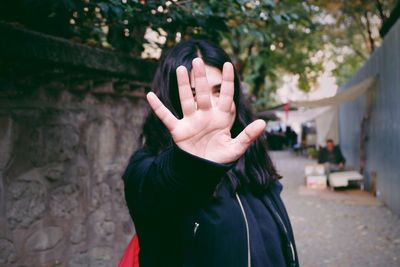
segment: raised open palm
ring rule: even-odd
[[[187,152],[202,158],[219,163],[228,163],[236,160],[243,155],[248,147],[258,136],[262,134],[265,128],[265,122],[262,120],[257,120],[248,125],[236,138],[232,138],[230,132],[233,123],[232,110],[234,104],[233,100],[234,90],[234,73],[232,64],[228,62],[224,64],[222,75],[222,79],[220,93],[216,103],[211,102],[211,96],[212,90],[208,83],[204,63],[199,57],[193,60],[193,67],[196,97],[194,98],[191,88],[188,73],[185,67],[181,66],[176,69],[180,100],[183,113],[183,119],[177,119],[163,104],[153,92],[147,93],[147,99],[151,107],[170,132],[174,141],[178,147]]]

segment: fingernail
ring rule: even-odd
[[[233,66],[231,62],[225,62],[224,65],[224,67]]]
[[[186,67],[182,65],[181,65],[177,67],[176,71],[179,72],[177,71],[182,72],[186,70]]]
[[[192,63],[198,62],[198,63],[202,62],[202,59],[199,57],[197,57],[193,59]]]
[[[146,95],[147,98],[154,97],[155,94],[152,92],[148,92]]]

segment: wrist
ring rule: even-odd
[[[174,143],[173,148],[173,169],[182,174],[193,176],[202,176],[206,173],[218,174],[227,172],[233,166],[235,162],[225,163],[219,163],[215,161],[196,155],[182,149]]]

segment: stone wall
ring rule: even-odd
[[[91,93],[77,97],[68,91],[57,88],[39,89],[29,96],[10,99],[0,110],[1,147],[0,162],[1,187],[0,230],[0,266],[115,266],[134,231],[125,203],[121,175],[129,157],[136,147],[144,112],[144,100],[140,98],[116,97],[109,95],[95,95]]]
[[[136,147],[146,109],[144,94],[148,83],[142,74],[147,72],[146,77],[150,77],[153,69],[144,68],[148,62],[141,63],[131,59],[115,60],[111,52],[96,51],[81,45],[70,44],[66,41],[0,25],[0,34],[6,37],[8,45],[1,44],[0,65],[0,266],[24,267],[46,266],[68,266],[72,267],[95,266],[116,266],[125,248],[135,231],[125,204],[121,175],[132,153]],[[112,62],[115,66],[103,66],[97,62]],[[18,45],[22,49],[31,49],[18,54]],[[21,44],[21,40],[32,41],[29,45]],[[97,63],[89,66],[86,60]]]

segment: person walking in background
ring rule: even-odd
[[[262,267],[299,266],[292,228],[284,205],[280,197],[282,186],[278,180],[282,177],[277,172],[266,150],[264,133],[265,121],[255,120],[242,92],[241,83],[228,55],[220,48],[205,41],[191,40],[179,44],[170,50],[161,61],[155,75],[151,91],[146,97],[152,109],[144,123],[140,148],[133,154],[123,175],[126,201],[135,226],[140,246],[139,259],[140,267],[196,266],[213,267],[227,266],[232,267]]]
[[[298,136],[296,132],[289,126],[286,127],[285,136],[286,144],[289,148],[293,148],[293,146],[297,145],[297,140]]]
[[[320,149],[318,157],[318,163],[323,164],[327,164],[328,170],[329,171],[331,172],[344,170],[346,161],[343,155],[339,146],[340,145],[335,145],[334,141],[332,139],[328,139],[326,142],[326,147]]]

